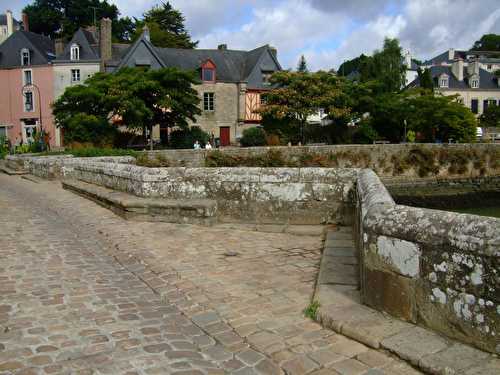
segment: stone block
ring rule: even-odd
[[[428,372],[435,374],[444,375],[457,373],[464,369],[477,367],[490,357],[489,354],[462,344],[457,343],[439,352],[422,357],[419,362],[419,367]]]
[[[365,267],[364,272],[363,289],[362,294],[363,302],[368,305],[408,321],[416,322],[415,293],[415,284],[414,280],[390,272],[386,272]]]

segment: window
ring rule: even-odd
[[[446,88],[448,87],[448,83],[449,81],[448,77],[441,77],[440,79],[439,86],[442,88]]]
[[[264,85],[270,85],[270,78],[273,73],[274,72],[269,72],[263,71],[262,74],[262,80]]]
[[[204,93],[203,100],[203,107],[204,111],[214,111],[214,93]]]
[[[34,111],[33,100],[33,93],[28,91],[24,93],[24,99],[25,97],[24,104],[24,111],[26,112],[30,112]]]
[[[491,70],[492,69],[492,65],[490,64],[487,65],[487,70]]]
[[[7,137],[7,130],[5,126],[1,125],[0,126],[0,138]]]
[[[21,52],[21,65],[24,66],[30,65],[31,61],[30,60],[30,51],[27,49],[22,49]]]
[[[471,111],[475,114],[479,113],[478,112],[478,99],[472,99],[471,102]]]
[[[473,79],[471,82],[471,88],[478,88],[479,86],[479,80],[477,79]]]
[[[260,95],[260,104],[262,105],[266,105],[266,101],[265,97],[261,94]]]
[[[70,59],[73,60],[78,60],[80,59],[79,52],[79,46],[75,44],[74,43],[71,47],[70,52]]]
[[[30,70],[24,70],[23,73],[23,81],[24,85],[28,85],[32,84],[32,71]]]
[[[202,71],[202,79],[203,81],[214,82],[215,80],[215,70],[210,68],[203,68]]]
[[[78,69],[72,69],[71,72],[71,81],[74,82],[80,82],[80,70]]]

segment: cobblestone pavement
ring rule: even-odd
[[[304,316],[303,309],[309,304],[319,266],[321,238],[172,224],[127,222],[90,201],[63,190],[57,182],[34,183],[17,177],[0,175],[0,374],[266,374],[380,374],[411,375],[420,373],[405,363],[321,327]]]

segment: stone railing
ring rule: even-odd
[[[449,336],[491,352],[499,352],[498,339],[500,332],[500,288],[499,284],[500,238],[500,219],[396,205],[377,175],[372,170],[362,170],[359,175],[357,185],[356,232],[360,257],[362,298],[366,304],[411,322],[427,326]]]
[[[149,168],[123,164],[113,164],[98,162],[78,162],[65,168],[65,175],[82,181],[130,193],[142,197],[161,197],[171,199],[215,199],[218,205],[219,221],[229,222],[308,224],[337,223],[351,223],[353,208],[352,192],[358,173],[358,169],[298,168]]]

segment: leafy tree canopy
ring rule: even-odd
[[[305,73],[308,72],[307,63],[305,58],[304,55],[301,55],[301,56],[298,63],[297,68],[297,72]]]
[[[53,105],[53,111],[57,125],[65,130],[65,136],[67,141],[89,142],[100,144],[102,135],[111,133],[111,119],[118,118],[128,128],[140,130],[151,129],[153,125],[158,124],[163,127],[172,127],[187,128],[189,120],[196,122],[195,116],[201,113],[198,106],[199,98],[192,85],[198,83],[193,72],[182,71],[175,68],[167,68],[156,70],[146,70],[138,68],[124,68],[114,74],[104,73],[97,73],[86,81],[84,85],[72,86],[67,88],[64,93]],[[88,128],[89,132],[85,133],[84,128]]]
[[[347,76],[352,72],[359,71],[361,64],[370,58],[362,53],[360,56],[355,58],[351,60],[344,61],[339,67],[338,70],[338,74],[342,76]]]
[[[109,18],[118,26],[113,28],[113,36],[118,40],[126,40],[126,34],[123,29],[130,29],[132,24],[131,18],[119,19],[119,11],[115,4],[109,4],[108,0],[36,0],[31,4],[26,6],[23,11],[29,17],[30,31],[46,35],[52,38],[61,37],[68,41],[78,28],[92,25],[97,21],[105,17]]]
[[[471,49],[473,50],[488,51],[500,51],[500,35],[498,34],[484,34],[479,40],[475,42]]]
[[[150,31],[150,36],[152,44],[158,47],[171,48],[196,48],[198,41],[193,42],[184,25],[185,19],[181,12],[173,8],[168,1],[160,6],[155,6],[144,14],[142,20],[136,20],[137,27],[134,39],[137,39],[141,34],[145,25],[147,25]]]
[[[486,127],[500,127],[500,106],[493,105],[489,105],[487,108],[480,117],[480,122],[481,126]]]
[[[427,68],[423,70],[420,68],[418,68],[417,72],[420,84],[420,87],[424,89],[433,90],[434,86],[430,70]]]

